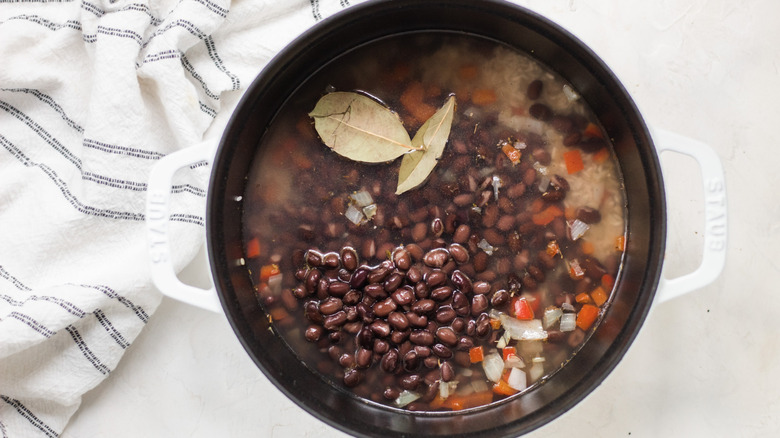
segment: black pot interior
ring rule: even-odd
[[[312,28],[276,57],[248,89],[224,135],[215,160],[208,200],[208,244],[213,274],[226,315],[249,355],[276,386],[303,408],[320,419],[351,434],[370,436],[432,436],[471,434],[475,436],[514,436],[533,430],[565,412],[592,391],[618,363],[640,329],[651,304],[660,275],[666,230],[663,185],[658,160],[646,127],[629,96],[608,68],[583,44],[551,22],[527,10],[502,2],[466,0],[434,1],[396,0],[363,3]],[[288,95],[323,63],[360,44],[390,35],[421,30],[438,30],[474,34],[494,39],[532,55],[571,82],[594,111],[612,139],[623,174],[628,201],[628,241],[621,272],[612,303],[597,330],[579,353],[548,382],[509,402],[452,414],[412,414],[366,402],[329,384],[308,370],[269,328],[269,320],[258,303],[246,268],[238,262],[242,257],[242,202],[247,174],[261,136]]]

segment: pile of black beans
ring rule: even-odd
[[[395,384],[387,386],[383,396],[387,401],[398,397],[398,388],[420,392],[423,402],[432,400],[438,392],[438,383],[451,381],[455,376],[455,365],[470,366],[468,351],[476,345],[490,340],[493,331],[487,311],[507,303],[511,295],[505,290],[491,291],[491,284],[485,281],[474,281],[457,267],[468,262],[470,257],[467,249],[459,243],[452,244],[425,252],[417,243],[396,248],[388,259],[375,266],[359,265],[357,252],[351,247],[324,254],[312,249],[306,252],[304,266],[295,273],[300,283],[291,291],[294,297],[304,302],[304,313],[309,323],[304,335],[309,342],[321,342],[325,340],[332,345],[327,349],[328,355],[342,367],[344,385],[355,388],[369,373],[386,373],[396,377]],[[437,369],[436,379],[424,379],[421,371]]]

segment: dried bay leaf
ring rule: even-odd
[[[454,94],[445,103],[434,115],[423,124],[412,139],[411,144],[417,150],[404,155],[399,172],[399,176],[396,194],[401,194],[418,186],[424,182],[435,167],[441,157],[449,136],[453,119],[456,104]]]
[[[323,96],[308,115],[314,119],[316,129],[322,141],[335,152],[354,161],[374,163],[388,162],[412,150],[412,142],[398,115],[376,101],[362,94],[350,92],[332,92]]]

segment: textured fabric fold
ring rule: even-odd
[[[229,115],[243,91],[277,51],[312,24],[353,4],[356,0],[238,0],[77,0],[45,2],[0,2],[0,437],[31,436],[58,437],[79,405],[82,395],[107,378],[156,309],[162,297],[151,284],[144,219],[147,182],[151,168],[165,155],[206,142],[216,145]],[[172,186],[170,237],[177,269],[185,267],[203,243],[204,212],[209,166],[193,166],[178,172]]]

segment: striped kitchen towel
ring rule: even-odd
[[[145,199],[150,168],[166,154],[204,142],[216,143],[243,90],[276,52],[309,26],[359,0],[0,0],[0,437],[58,436],[80,404],[82,395],[108,377],[162,299],[151,283],[144,225]],[[192,259],[202,244],[208,167],[195,165],[177,173],[172,192],[171,239],[179,269]]]

